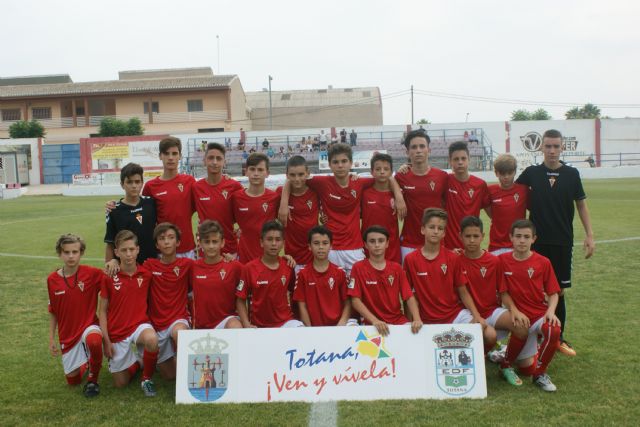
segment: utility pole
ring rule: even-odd
[[[274,79],[269,74],[268,79],[269,101],[269,114],[270,130],[274,129],[273,128],[272,119],[272,100],[271,81]]]
[[[220,39],[219,35],[216,35],[217,43],[217,67],[216,74],[221,74],[220,61]]]
[[[412,84],[411,86],[411,123],[413,126],[414,122],[414,89]]]

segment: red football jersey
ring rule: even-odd
[[[307,180],[308,186],[316,192],[322,204],[324,212],[328,218],[327,228],[331,230],[333,234],[332,250],[348,250],[361,249],[363,245],[360,229],[360,214],[362,193],[365,188],[372,186],[374,182],[373,178],[360,178],[356,180],[350,179],[346,188],[342,188],[333,176],[315,176]]]
[[[444,245],[449,249],[462,248],[463,246],[459,236],[460,230],[460,223],[463,218],[467,216],[479,216],[481,209],[489,206],[489,195],[487,185],[485,181],[470,174],[468,181],[464,182],[458,181],[453,174],[449,174],[448,181],[448,190],[446,194],[446,200],[445,204],[448,215]]]
[[[48,276],[47,283],[49,298],[48,311],[57,317],[58,333],[61,350],[63,354],[67,352],[79,342],[85,329],[91,325],[99,325],[96,313],[97,307],[97,300],[104,273],[99,269],[90,266],[80,265],[76,274],[66,278],[66,280],[55,271]]]
[[[293,300],[298,301],[305,302],[308,311],[312,326],[335,326],[340,319],[342,313],[344,302],[347,298],[346,290],[346,275],[344,271],[334,264],[330,263],[326,271],[321,273],[316,270],[311,262],[304,267],[298,274],[293,295]]]
[[[232,194],[231,198],[235,222],[239,225],[240,231],[240,236],[238,244],[238,250],[239,260],[243,265],[254,259],[262,256],[263,251],[260,245],[260,234],[262,226],[266,222],[277,218],[280,197],[277,193],[269,189],[265,189],[265,191],[261,196],[255,197],[250,196],[244,191],[238,191]]]
[[[389,245],[385,254],[386,259],[394,262],[401,263],[401,258],[398,221],[395,209],[395,199],[392,191],[378,191],[373,187],[363,190],[362,201],[362,222],[361,227],[362,231],[373,225],[380,225],[386,228],[390,232]]]
[[[206,264],[202,258],[193,264],[192,271],[193,306],[193,319],[194,329],[213,329],[222,321],[229,316],[236,315],[235,292],[241,275],[242,265],[236,261],[221,261],[215,264]]]
[[[490,198],[490,203],[492,215],[491,221],[489,250],[492,251],[502,248],[509,248],[513,246],[510,240],[510,229],[512,224],[517,220],[526,218],[526,212],[528,196],[528,186],[516,183],[509,190],[503,190],[498,183],[488,187]]]
[[[441,246],[438,256],[432,260],[426,259],[419,248],[405,257],[404,267],[407,277],[419,304],[421,318],[424,323],[435,324],[444,324],[453,322],[461,310],[465,308],[459,298],[456,288],[467,284],[467,280],[461,268],[458,255]]]
[[[193,188],[193,196],[196,209],[200,223],[207,219],[218,221],[223,229],[225,242],[222,253],[237,253],[237,241],[234,232],[234,219],[231,201],[231,194],[235,192],[243,189],[242,185],[237,181],[224,175],[221,181],[215,185],[211,185],[204,178],[196,182]]]
[[[347,291],[348,296],[360,298],[366,307],[379,319],[389,324],[400,325],[408,323],[408,319],[402,312],[400,300],[407,301],[413,294],[404,272],[399,264],[388,260],[385,267],[382,271],[373,267],[367,258],[354,264],[351,273]]]
[[[195,248],[195,244],[192,227],[192,217],[195,210],[192,198],[192,188],[195,183],[195,179],[192,176],[184,174],[179,174],[171,180],[162,180],[159,176],[145,183],[143,190],[143,195],[152,197],[156,203],[158,223],[165,222],[170,222],[177,226],[181,232],[181,239],[180,244],[177,249],[178,253],[182,253],[190,251]]]
[[[491,315],[496,308],[500,307],[498,292],[498,282],[500,277],[499,258],[485,251],[480,258],[476,259],[467,258],[464,254],[460,255],[460,261],[461,267],[466,275],[468,283],[468,288],[476,307],[480,314],[485,319]]]
[[[312,189],[308,189],[305,193],[297,196],[292,194],[290,195],[288,204],[289,206],[290,218],[287,223],[285,234],[285,253],[292,256],[298,265],[306,265],[312,262],[313,257],[308,244],[308,231],[315,226],[318,225],[319,203],[316,193]],[[282,192],[282,187],[278,187],[277,192],[280,196]]]
[[[187,307],[188,293],[191,287],[191,271],[193,260],[186,258],[179,258],[170,264],[163,264],[160,259],[149,258],[144,262],[144,267],[151,272],[152,276],[149,295],[148,313],[152,324],[157,331],[165,330],[175,321],[179,319],[190,319]]]
[[[148,293],[152,276],[146,269],[139,267],[132,276],[121,272],[111,277],[105,275],[101,285],[100,296],[108,300],[107,320],[109,337],[112,342],[116,343],[130,336],[140,324],[149,322],[147,310]]]
[[[402,190],[407,208],[407,214],[404,220],[401,237],[402,246],[415,248],[422,247],[424,243],[424,239],[421,233],[422,219],[424,210],[431,207],[443,208],[448,183],[448,174],[440,169],[431,167],[427,174],[423,175],[417,175],[410,171],[404,174],[396,173],[395,178]]]
[[[528,259],[521,261],[514,258],[512,253],[504,253],[499,256],[502,273],[499,285],[499,292],[508,292],[519,310],[527,316],[532,323],[544,316],[548,307],[544,296],[560,292],[560,288],[550,261],[542,255],[533,252]]]
[[[295,278],[294,270],[289,267],[284,260],[280,258],[280,266],[273,271],[263,263],[260,257],[244,265],[242,271],[241,278],[236,290],[236,296],[245,300],[250,298],[250,315],[251,323],[259,327],[280,327],[288,321],[294,319],[290,303],[289,291],[293,289]]]

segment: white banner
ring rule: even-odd
[[[361,151],[354,151],[353,156],[352,169],[357,170],[371,170],[370,161],[373,155],[377,153],[381,153],[386,154],[388,150],[365,150]],[[320,170],[330,170],[328,155],[328,151],[321,151],[319,155],[319,162],[318,166]]]
[[[409,326],[390,326],[390,336],[381,337],[373,327],[331,327],[264,329],[211,330],[188,330],[179,332],[177,363],[176,403],[206,403],[294,401],[405,399],[485,398],[487,394],[482,335],[480,325],[461,324],[457,325],[425,325],[417,336],[412,334]]]

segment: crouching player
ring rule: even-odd
[[[164,379],[175,379],[176,367],[175,353],[179,331],[189,329],[188,296],[190,287],[191,271],[193,261],[185,257],[177,258],[177,249],[180,243],[181,233],[176,225],[169,223],[161,223],[156,226],[153,236],[156,246],[161,255],[160,259],[150,258],[146,260],[143,266],[151,273],[151,281],[149,293],[148,314],[152,324],[158,336],[158,344],[159,350],[157,362],[158,369]]]
[[[138,266],[136,262],[140,249],[136,235],[127,229],[116,233],[114,240],[115,254],[120,260],[119,272],[110,277],[105,276],[101,286],[99,312],[100,325],[105,334],[104,339],[104,351],[109,360],[109,369],[113,376],[115,387],[123,387],[130,383],[139,368],[139,360],[142,360],[143,368],[141,387],[146,397],[154,397],[156,392],[152,377],[155,371],[158,354],[158,338],[147,316],[147,301],[151,275],[148,271]]]
[[[533,382],[544,391],[555,391],[556,387],[551,381],[546,372],[547,368],[554,356],[560,337],[560,322],[555,313],[560,288],[549,260],[530,250],[536,238],[535,226],[528,220],[517,220],[511,227],[511,239],[514,249],[512,253],[505,253],[499,256],[502,273],[499,288],[505,306],[510,310],[513,322],[528,328],[528,337],[525,339],[512,334],[509,341],[502,367],[507,379],[515,374],[512,370],[512,365],[518,360],[520,374],[533,375]],[[542,342],[538,345],[539,336],[542,336]]]
[[[481,244],[484,238],[483,224],[479,217],[467,216],[461,221],[461,239],[465,250],[460,257],[461,266],[467,278],[469,292],[480,315],[485,319],[487,326],[484,331],[484,339],[485,351],[491,350],[495,345],[497,340],[505,339],[509,332],[525,340],[528,333],[527,329],[520,324],[514,324],[511,318],[511,313],[506,309],[502,307],[498,300],[498,285],[501,277],[500,270],[500,263],[498,257],[482,249]],[[508,376],[507,380],[514,385],[522,384],[518,377]]]
[[[268,221],[262,225],[260,240],[263,255],[244,265],[240,280],[236,289],[236,308],[244,328],[258,327],[262,328],[295,327],[304,326],[302,322],[294,318],[290,303],[290,293],[293,289],[295,278],[293,268],[288,265],[286,260],[279,256],[284,244],[284,228],[278,221]],[[250,298],[251,303],[248,311],[246,301]]]
[[[423,324],[421,320],[418,305],[401,266],[397,263],[385,259],[385,252],[389,245],[389,233],[383,226],[370,226],[363,234],[363,239],[370,258],[354,263],[347,292],[352,299],[353,308],[364,318],[366,324],[374,325],[379,333],[384,336],[389,335],[389,329],[387,324],[400,325],[411,323],[411,329],[413,333],[418,333]],[[412,322],[402,313],[400,299],[406,302]]]
[[[50,316],[49,339],[49,350],[54,357],[62,352],[62,362],[66,379],[69,385],[80,385],[87,368],[87,360],[89,367],[89,374],[83,392],[86,397],[96,397],[99,393],[98,379],[103,357],[102,335],[96,314],[98,293],[104,273],[96,268],[79,264],[86,248],[85,242],[78,236],[70,234],[60,236],[56,244],[56,252],[63,263],[62,267],[48,276],[47,283],[49,300],[48,309]],[[58,332],[60,349],[56,346],[55,339],[56,328]]]
[[[315,226],[308,231],[308,243],[313,259],[302,268],[298,274],[292,300],[297,302],[302,322],[307,326],[343,326],[348,323],[351,310],[351,306],[346,293],[346,275],[344,271],[329,261],[328,257],[332,241],[332,232],[323,226]]]
[[[205,257],[196,261],[193,266],[192,273],[193,301],[193,324],[195,329],[212,329],[243,328],[236,311],[235,294],[236,287],[240,279],[242,265],[236,261],[226,261],[223,257],[222,252],[226,241],[223,234],[223,228],[219,222],[205,219],[198,227],[198,237],[199,245]]]

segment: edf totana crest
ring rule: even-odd
[[[437,382],[438,387],[448,395],[457,396],[465,395],[472,390],[476,383],[475,366],[475,358],[474,351],[471,345],[474,339],[474,335],[453,329],[433,336],[433,340],[436,345],[435,354],[435,366]]]
[[[206,336],[192,341],[188,344],[189,349],[188,358],[187,375],[190,394],[201,402],[212,402],[217,400],[223,396],[227,390],[229,377],[229,355],[222,352],[229,346],[227,342],[207,334]]]

